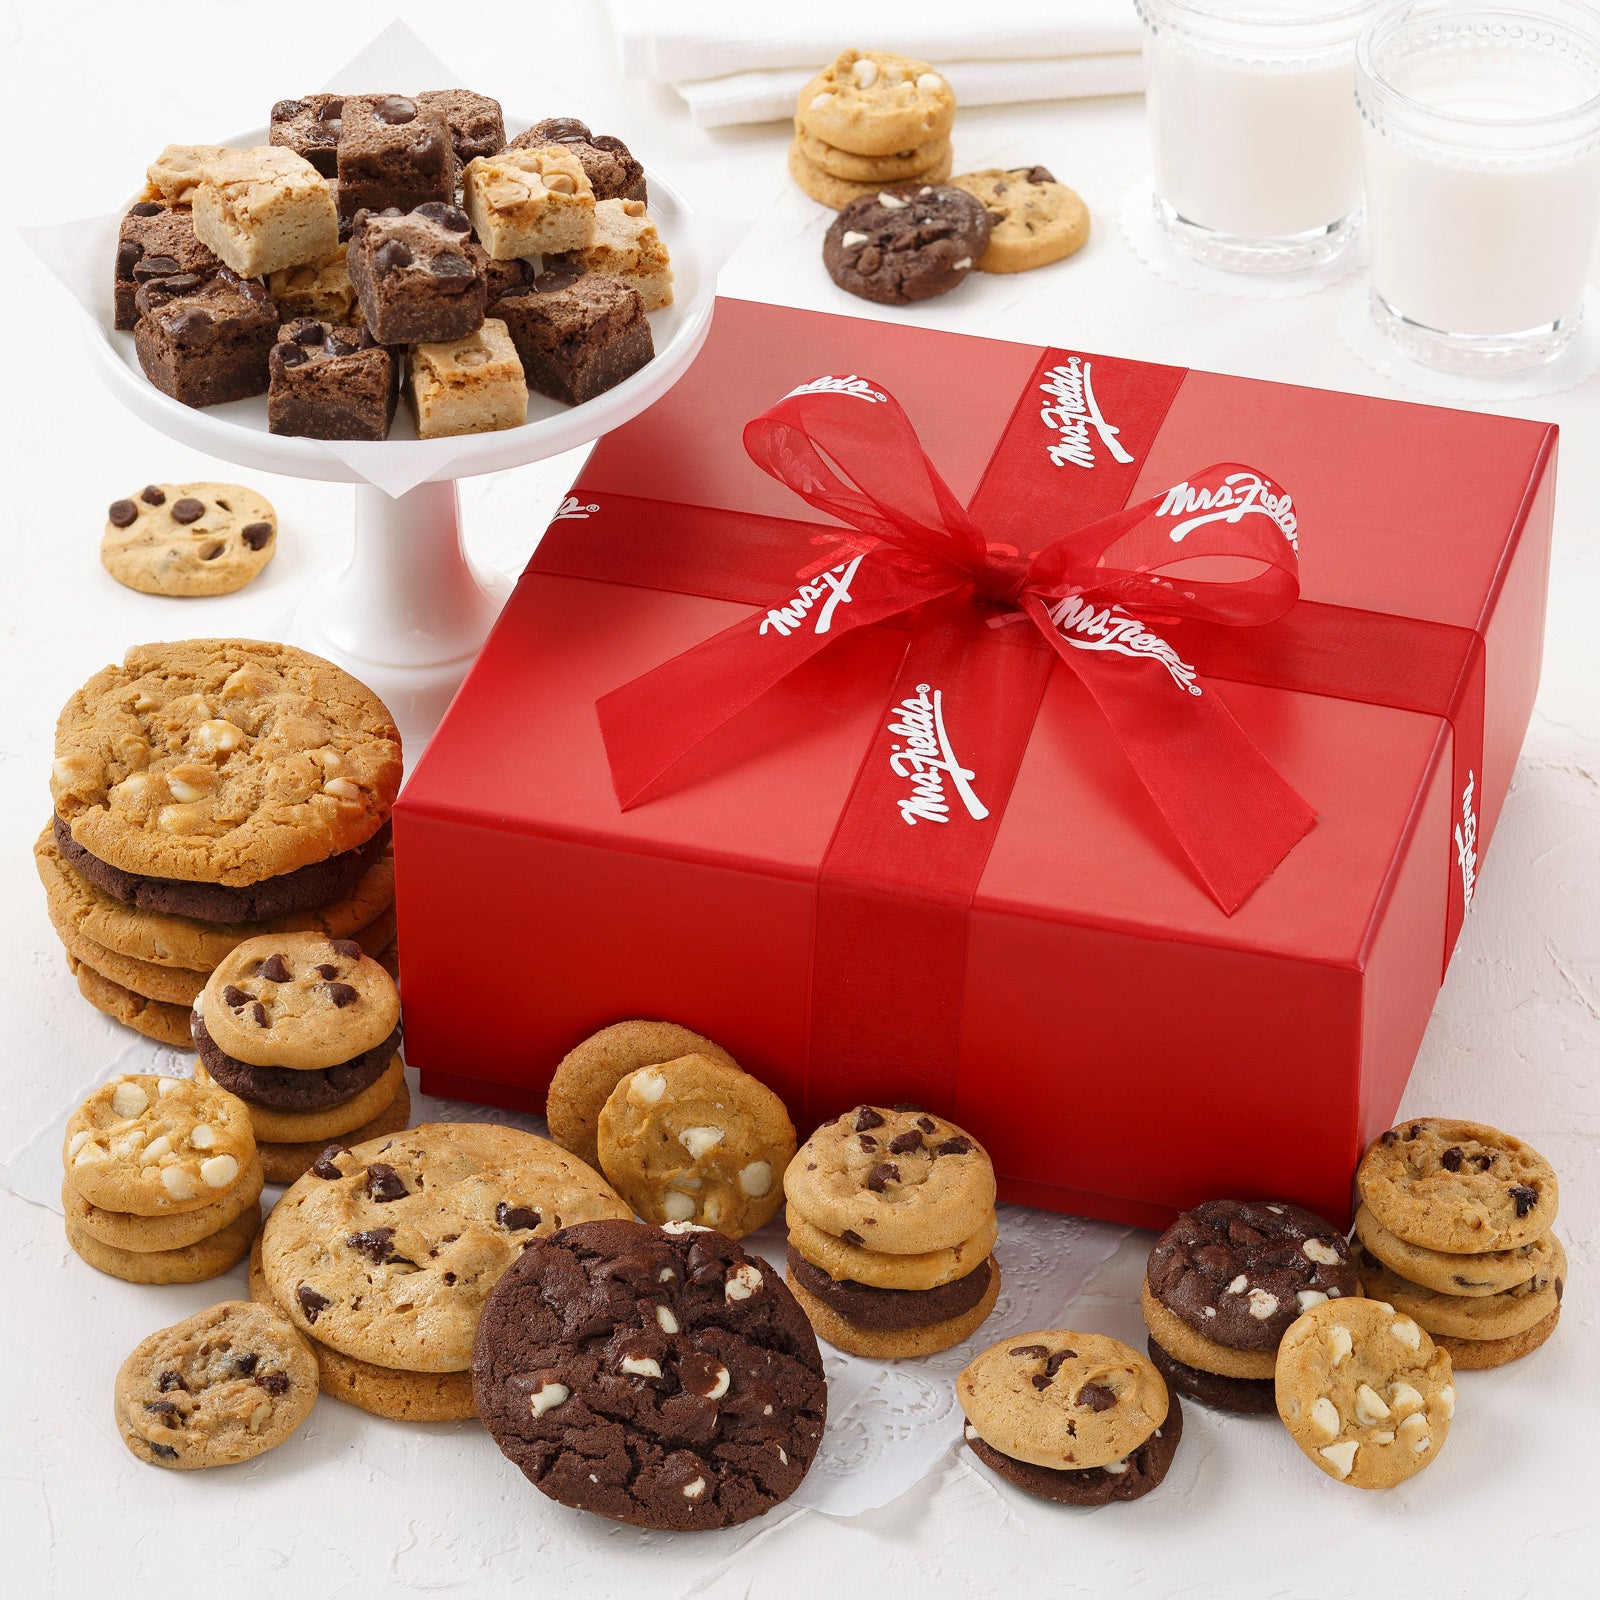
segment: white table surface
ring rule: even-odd
[[[252,1594],[266,1600],[444,1591],[479,1595],[770,1596],[835,1592],[1339,1600],[1391,1584],[1443,1597],[1591,1594],[1600,1562],[1596,1310],[1600,1009],[1600,528],[1600,379],[1577,392],[1509,409],[1565,427],[1544,681],[1516,781],[1403,1108],[1481,1118],[1529,1136],[1558,1166],[1573,1279],[1558,1336],[1537,1356],[1497,1373],[1463,1374],[1457,1423],[1437,1465],[1399,1490],[1375,1496],[1341,1488],[1309,1467],[1275,1422],[1188,1410],[1185,1440],[1165,1487],[1142,1502],[1086,1513],[1045,1506],[997,1484],[953,1451],[945,1467],[894,1503],[848,1522],[783,1510],[729,1533],[670,1539],[570,1513],[535,1494],[475,1428],[401,1427],[324,1400],[297,1439],[251,1466],[208,1474],[162,1474],[133,1462],[109,1415],[112,1374],[138,1338],[238,1288],[232,1281],[160,1291],[97,1276],[67,1250],[58,1216],[0,1192],[7,1261],[0,1311],[0,1587],[17,1596]],[[21,1143],[117,1052],[125,1036],[80,1000],[50,929],[28,847],[48,812],[47,777],[56,709],[86,676],[135,642],[200,634],[273,635],[305,585],[346,557],[353,491],[253,474],[281,512],[280,550],[261,581],[234,598],[173,602],[121,590],[96,561],[105,503],[150,480],[231,478],[230,468],[172,445],[119,410],[91,376],[71,308],[8,230],[0,234],[6,304],[4,410],[6,525],[0,540],[0,1015],[4,1041],[0,1155]],[[382,18],[357,4],[218,0],[201,7],[63,0],[2,10],[5,219],[58,221],[113,208],[163,142],[204,139],[321,80],[365,42]],[[1141,101],[963,112],[955,133],[958,167],[1044,162],[1086,195],[1098,231],[1075,263],[1022,276],[983,279],[903,316],[929,325],[1406,398],[1356,361],[1334,331],[1338,292],[1275,303],[1207,298],[1151,278],[1116,232],[1117,203],[1147,161]],[[696,133],[669,92],[620,81],[598,4],[465,7],[447,0],[412,0],[405,16],[465,80],[534,115],[579,111],[643,149],[699,205],[757,219],[723,281],[730,293],[857,315],[879,314],[833,288],[819,264],[824,214],[788,193],[782,127]],[[571,457],[468,483],[462,496],[473,554],[514,574],[579,464]],[[1135,1234],[1060,1323],[1137,1336],[1136,1290],[1148,1236]]]

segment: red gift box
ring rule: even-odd
[[[394,819],[408,1052],[429,1091],[535,1111],[559,1057],[587,1033],[625,1017],[668,1017],[713,1037],[786,1099],[802,1131],[858,1100],[919,1100],[970,1128],[992,1152],[1004,1198],[1149,1226],[1216,1194],[1285,1197],[1343,1219],[1359,1150],[1393,1118],[1507,789],[1538,684],[1554,490],[1553,426],[724,300],[702,356],[668,396],[595,449],[399,802]],[[619,805],[596,702],[747,617],[779,614],[775,633],[813,631],[859,550],[840,521],[762,473],[740,441],[747,421],[819,377],[893,391],[939,473],[997,550],[1030,554],[1058,532],[1159,494],[1219,461],[1248,462],[1292,494],[1300,602],[1269,627],[1211,628],[1178,616],[1160,629],[1317,820],[1232,916],[1218,909],[1082,677],[1058,661],[1023,707],[997,700],[1017,750],[990,811],[975,882],[952,898],[842,878],[837,864],[859,784],[907,739],[903,671],[927,625],[906,617],[848,630],[687,753],[628,810]],[[841,934],[840,893],[861,912]]]

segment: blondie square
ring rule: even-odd
[[[360,319],[356,293],[350,279],[347,264],[348,245],[341,244],[333,258],[319,265],[307,264],[281,269],[269,275],[266,285],[284,320],[307,317],[338,325],[350,323]]]
[[[649,362],[654,356],[652,333],[639,292],[615,278],[579,272],[573,267],[558,267],[539,274],[529,286],[513,290],[497,302],[492,310],[506,325],[517,350],[529,388],[568,404],[581,404],[616,385]]]
[[[410,354],[409,394],[419,436],[424,439],[513,428],[526,421],[527,390],[520,359],[504,322],[490,318],[470,337],[455,342],[417,345]]]
[[[273,433],[334,440],[384,440],[388,435],[397,399],[396,365],[390,351],[376,343],[367,327],[338,326],[305,317],[282,326],[270,354],[269,428]]]
[[[448,342],[464,338],[482,324],[486,303],[485,256],[472,240],[469,219],[459,208],[445,202],[427,202],[409,213],[360,211],[357,215],[348,254],[348,269],[366,322],[379,342],[388,345]]]
[[[202,162],[200,184],[194,196],[194,226],[197,237],[241,277],[259,277],[287,267],[326,261],[336,254],[339,241],[337,216],[328,182],[306,159],[285,147],[268,145],[232,152]]]
[[[490,256],[500,260],[578,250],[592,239],[596,207],[590,182],[577,158],[563,146],[547,145],[523,150],[506,150],[491,158],[477,158],[466,167],[463,179],[464,204],[480,241]]]
[[[345,97],[337,153],[340,214],[350,219],[361,209],[377,211],[392,207],[408,210],[430,201],[452,202],[456,183],[456,163],[448,123],[438,108],[426,109],[410,98],[389,94]]]
[[[268,388],[268,359],[278,328],[278,313],[265,287],[223,269],[187,294],[171,295],[171,277],[141,287],[135,299],[141,313],[134,331],[136,351],[142,368],[152,384],[185,405],[203,407],[260,394]]]
[[[438,112],[443,115],[449,128],[456,158],[461,167],[476,157],[492,156],[506,146],[506,138],[501,104],[493,98],[464,89],[445,89],[418,94],[415,101],[421,110]]]
[[[162,277],[194,273],[211,276],[220,264],[215,255],[195,237],[190,209],[150,199],[133,205],[120,224],[114,277],[115,328],[131,331],[138,318],[134,297],[140,284]]]
[[[593,236],[589,244],[566,255],[564,259],[587,272],[614,276],[638,290],[648,312],[671,304],[673,299],[673,278],[668,252],[645,206],[640,201],[615,199],[598,202],[595,208]]]
[[[509,149],[523,149],[545,144],[562,144],[577,157],[589,178],[597,201],[615,198],[648,201],[647,185],[642,165],[622,140],[610,135],[596,135],[579,119],[568,117],[546,118],[509,142]]]
[[[147,181],[143,199],[162,200],[172,205],[190,206],[201,181],[201,168],[204,162],[230,154],[229,148],[215,145],[174,145],[167,145],[147,169]]]
[[[308,161],[326,178],[335,178],[337,170],[337,149],[342,125],[343,95],[316,94],[277,102],[270,111],[269,144],[290,148]]]

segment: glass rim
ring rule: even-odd
[[[1228,23],[1258,23],[1268,26],[1301,28],[1352,19],[1372,10],[1381,0],[1325,0],[1318,8],[1293,11],[1286,9],[1282,15],[1264,15],[1257,8],[1262,0],[1136,0],[1137,10],[1170,10],[1196,20]]]

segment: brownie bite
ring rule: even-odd
[[[654,359],[653,338],[640,294],[613,277],[582,273],[572,267],[555,267],[540,274],[528,285],[504,296],[492,306],[493,315],[504,322],[518,351],[528,388],[568,404],[581,404],[614,386]]]
[[[451,202],[455,192],[456,162],[448,123],[438,108],[426,109],[408,97],[390,94],[345,97],[337,150],[338,203],[342,215],[353,218],[360,209],[378,211],[393,207],[408,211],[429,201]]]
[[[138,318],[134,300],[139,285],[163,277],[195,273],[210,277],[221,264],[215,255],[195,237],[190,209],[154,200],[137,202],[122,219],[115,262],[114,296],[116,329],[132,330]]]
[[[367,328],[336,325],[303,317],[281,327],[269,359],[268,421],[272,433],[326,439],[349,440],[382,440],[388,436],[398,394],[396,363],[390,351],[377,343]]]
[[[337,149],[342,125],[343,95],[315,94],[296,99],[281,100],[272,107],[269,128],[269,144],[288,147],[300,155],[325,177],[333,179],[337,171]]]
[[[141,314],[134,330],[136,352],[145,375],[156,387],[187,406],[204,407],[260,394],[268,388],[268,356],[277,336],[278,314],[264,285],[222,269],[187,293],[173,294],[171,278],[142,287],[135,299]]]
[[[446,89],[425,92],[415,97],[418,105],[423,111],[435,111],[443,115],[448,126],[456,159],[463,166],[474,158],[493,155],[506,146],[502,107],[496,99],[465,89]]]
[[[445,202],[427,202],[411,211],[362,212],[357,214],[346,263],[365,320],[378,342],[389,345],[452,341],[466,337],[483,323],[486,305],[485,256],[472,240],[469,219],[459,208]]]
[[[578,159],[590,181],[596,200],[625,199],[648,203],[647,186],[642,165],[620,139],[609,135],[594,135],[583,121],[569,117],[555,117],[542,120],[510,142],[509,149],[523,149],[548,144],[560,144],[568,148]]]
[[[491,257],[485,261],[485,270],[488,302],[491,306],[503,296],[531,283],[535,275],[533,263],[520,257],[497,261]]]

